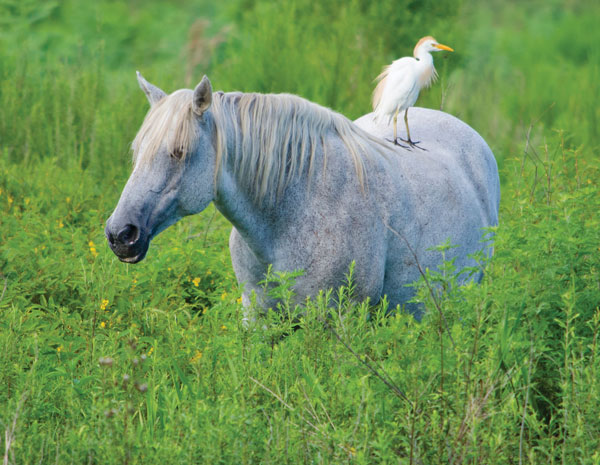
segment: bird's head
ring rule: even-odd
[[[415,57],[422,53],[438,52],[443,50],[453,52],[454,50],[449,46],[438,43],[436,39],[431,36],[425,36],[419,40],[415,47],[413,52]]]

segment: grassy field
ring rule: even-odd
[[[600,50],[600,5],[584,1],[383,1],[233,0],[220,4],[204,0],[57,2],[0,0],[0,434],[0,450],[6,464],[45,463],[205,463],[600,464],[600,159]],[[372,81],[383,65],[411,52],[417,38],[430,33],[457,52],[435,58],[440,80],[419,99],[419,105],[443,109],[473,126],[492,147],[501,169],[502,201],[494,254],[481,285],[455,286],[452,265],[427,277],[441,289],[432,294],[420,281],[418,298],[429,310],[422,324],[403,314],[385,318],[385,304],[375,308],[352,302],[352,275],[340,293],[340,305],[325,325],[324,294],[309,303],[298,329],[278,314],[265,315],[251,328],[243,328],[240,292],[232,271],[227,244],[229,225],[213,208],[179,222],[154,240],[146,260],[136,266],[120,263],[107,246],[102,229],[131,170],[129,147],[148,105],[135,80],[135,69],[167,91],[194,86],[206,72],[216,89],[296,93],[354,118],[368,112]],[[291,276],[271,276],[283,301],[289,303]]]

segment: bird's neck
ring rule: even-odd
[[[425,66],[433,66],[433,58],[432,56],[429,52],[425,51],[419,51],[415,56],[420,65]]]
[[[432,55],[428,52],[419,52],[415,57],[417,60],[417,71],[419,82],[421,88],[425,87],[429,87],[437,77],[437,74],[434,67]]]

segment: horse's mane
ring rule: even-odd
[[[234,174],[239,182],[247,188],[256,202],[275,201],[294,178],[307,169],[309,183],[314,174],[315,153],[320,144],[323,148],[324,163],[328,162],[323,138],[331,131],[336,132],[346,147],[353,163],[360,185],[364,190],[366,174],[363,157],[374,151],[383,152],[384,142],[367,133],[340,114],[297,96],[287,94],[223,93],[215,92],[210,109],[216,126],[216,164],[215,181],[224,165],[230,157],[234,157]],[[143,140],[145,145],[143,153],[155,154],[166,137],[168,151],[179,149],[184,157],[193,146],[197,133],[197,123],[191,108],[192,93],[188,90],[180,90],[163,99],[150,110],[133,144],[135,160]],[[237,138],[232,144],[228,138]]]
[[[184,157],[193,146],[198,134],[198,128],[192,110],[192,101],[193,91],[186,89],[181,89],[162,99],[151,107],[144,120],[132,144],[134,164],[140,162],[140,157],[153,157],[158,151],[165,140],[169,154],[177,152]]]

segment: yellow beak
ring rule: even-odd
[[[439,49],[448,51],[453,52],[454,50],[450,47],[446,45],[440,44],[433,44],[433,46]]]

